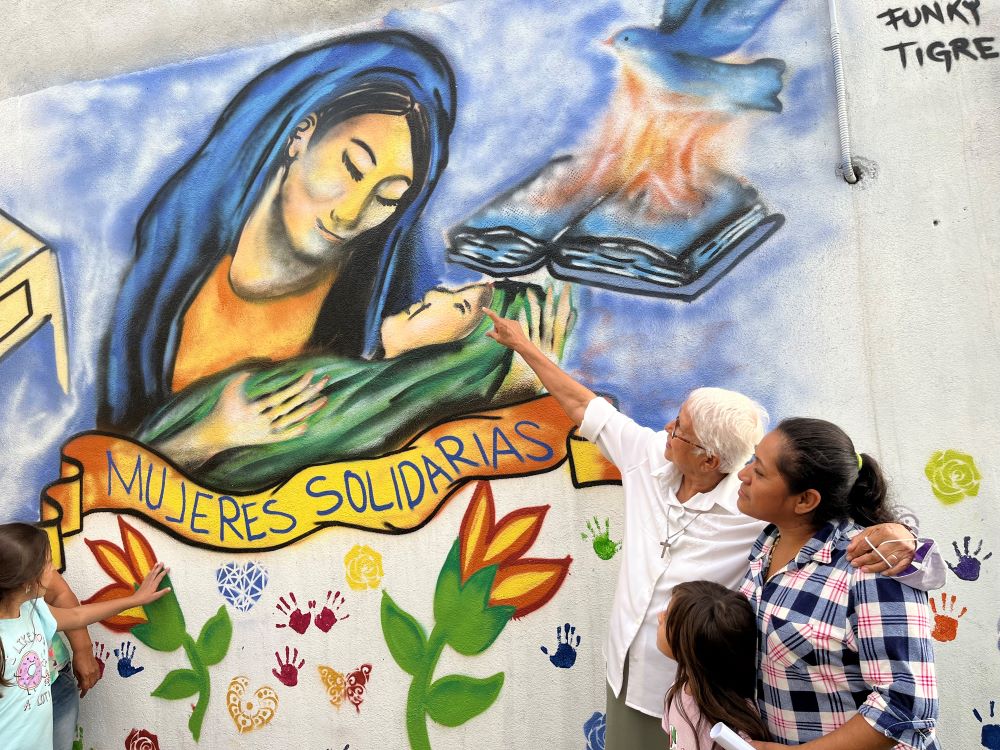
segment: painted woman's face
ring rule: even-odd
[[[421,300],[395,315],[386,318],[381,325],[382,343],[386,358],[396,357],[405,352],[419,347],[459,340],[471,333],[483,318],[482,307],[490,304],[493,289],[490,283],[480,283],[453,290],[438,288],[428,291]]]
[[[283,182],[280,195],[280,213],[293,252],[304,259],[318,262],[337,254],[337,250],[360,234],[381,224],[392,216],[414,179],[411,135],[407,120],[402,115],[364,114],[349,119],[334,126],[317,138],[312,118],[299,126],[289,146],[289,155],[293,158]]]

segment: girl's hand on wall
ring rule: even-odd
[[[162,562],[157,562],[143,580],[133,596],[137,605],[141,606],[157,600],[171,591],[170,587],[159,589],[158,587],[170,570],[164,566]]]

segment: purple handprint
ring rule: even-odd
[[[984,720],[978,709],[972,709],[974,717],[983,725],[981,732],[981,745],[988,750],[1000,750],[1000,725],[995,723],[987,724],[983,724]],[[989,718],[993,719],[995,715],[995,701],[990,701],[990,705]]]
[[[136,651],[135,645],[130,641],[126,641],[121,643],[119,648],[114,648],[114,654],[118,659],[117,666],[117,670],[120,676],[124,678],[128,678],[144,670],[144,667],[132,665],[132,660]]]
[[[284,597],[280,597],[276,608],[281,614],[285,615],[289,618],[287,623],[278,623],[275,627],[279,629],[289,627],[300,634],[304,634],[310,625],[312,618],[311,610],[315,605],[314,601],[308,603],[308,612],[303,612],[300,608],[293,592],[287,595],[291,601],[291,605]]]
[[[557,649],[550,655],[548,649],[544,646],[540,647],[542,652],[549,656],[550,663],[559,668],[569,668],[574,665],[577,657],[577,649],[581,641],[581,636],[576,634],[575,627],[566,622],[564,626],[557,626]]]
[[[299,659],[299,653],[297,649],[291,650],[287,645],[285,648],[285,659],[283,662],[278,652],[274,652],[280,671],[272,668],[272,674],[285,685],[291,687],[297,684],[299,670],[304,666],[304,659]]]
[[[337,613],[345,601],[339,590],[335,592],[328,591],[325,606],[315,618],[314,622],[317,628],[324,632],[328,632],[336,623],[349,617],[349,613],[338,617]]]
[[[964,536],[963,541],[964,553],[960,551],[957,541],[953,541],[953,547],[958,558],[957,564],[953,565],[949,562],[947,563],[952,572],[959,578],[966,581],[977,581],[980,575],[982,562],[993,556],[991,551],[981,558],[977,557],[982,550],[983,540],[979,541],[975,551],[970,553],[971,536]]]

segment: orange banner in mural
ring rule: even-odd
[[[590,444],[573,435],[574,425],[550,395],[528,402],[475,415],[457,417],[425,430],[403,449],[381,457],[354,459],[307,467],[276,487],[249,494],[230,493],[198,484],[150,448],[124,437],[96,432],[81,433],[63,446],[61,478],[47,487],[42,496],[41,520],[53,543],[54,556],[61,568],[62,537],[80,533],[85,515],[102,511],[140,515],[183,542],[212,549],[264,551],[283,547],[328,526],[348,526],[386,533],[405,533],[421,527],[431,519],[451,495],[469,480],[524,476],[550,471],[569,458],[576,487],[621,481],[616,469]]]

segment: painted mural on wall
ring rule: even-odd
[[[600,2],[570,9],[526,1],[393,14],[371,28],[325,34],[38,94],[26,107],[0,112],[21,133],[26,112],[48,123],[44,136],[14,147],[39,149],[36,178],[15,173],[0,184],[0,380],[11,395],[3,427],[21,499],[0,501],[0,518],[41,518],[68,579],[83,599],[121,596],[159,559],[173,564],[171,595],[94,627],[104,679],[84,702],[80,746],[249,747],[515,747],[531,741],[604,747],[604,666],[600,651],[621,544],[620,478],[511,353],[488,338],[484,307],[520,323],[548,354],[649,425],[666,422],[691,387],[711,382],[752,393],[780,415],[799,393],[750,368],[730,335],[749,323],[749,297],[771,324],[790,313],[760,299],[768,275],[807,256],[786,224],[789,175],[769,176],[756,165],[776,143],[813,144],[822,115],[810,87],[827,63],[811,54],[812,18],[775,0],[735,3]],[[942,505],[977,496],[981,476],[965,454],[944,450],[927,464],[927,474]],[[951,569],[964,581],[975,581],[992,548],[966,535]],[[935,603],[938,641],[956,640],[965,605],[950,592]],[[127,722],[106,706],[128,695]],[[828,230],[823,219],[807,214],[798,220]]]

